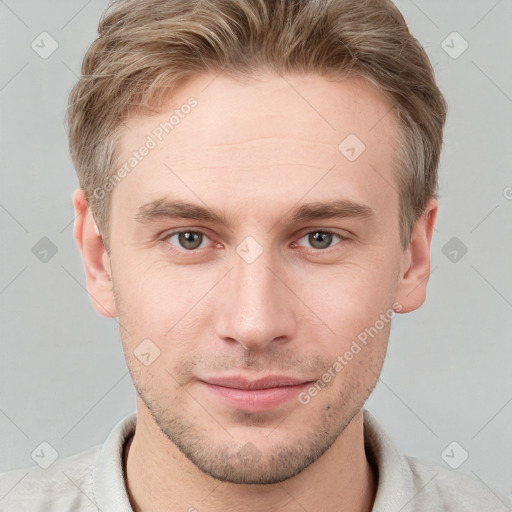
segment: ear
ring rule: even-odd
[[[73,235],[81,254],[86,274],[87,287],[92,304],[98,313],[107,317],[117,317],[117,312],[115,304],[111,275],[110,259],[89,208],[84,189],[77,189],[73,195],[73,202],[75,213],[75,218]]]
[[[401,306],[400,313],[406,313],[414,310],[418,308],[424,303],[426,295],[426,288],[430,272],[430,248],[433,231],[438,209],[438,204],[436,199],[432,198],[428,203],[422,215],[414,225],[412,231],[410,244],[403,254],[400,278],[397,289],[396,300]]]

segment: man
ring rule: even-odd
[[[437,211],[437,172],[446,107],[423,49],[409,32],[399,11],[388,1],[304,0],[210,0],[206,1],[130,0],[112,3],[100,24],[98,37],[86,54],[81,77],[70,95],[68,116],[70,147],[81,185],[72,197],[77,215],[73,234],[83,258],[91,300],[99,314],[118,318],[124,353],[137,393],[137,412],[121,420],[104,443],[23,477],[22,469],[3,474],[1,488],[12,489],[1,504],[2,510],[205,511],[458,511],[507,510],[506,501],[475,480],[400,454],[364,405],[376,383],[384,361],[392,318],[422,306],[430,268],[429,250]]]

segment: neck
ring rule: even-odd
[[[329,449],[317,460],[296,476],[280,483],[265,485],[244,485],[222,482],[202,472],[179,451],[160,430],[146,409],[138,404],[136,432],[125,448],[125,464],[128,495],[134,512],[167,512],[184,511],[219,512],[227,510],[245,510],[253,512],[289,512],[299,510],[321,510],[325,512],[371,512],[375,497],[378,480],[365,456],[363,430],[363,412],[359,412]]]

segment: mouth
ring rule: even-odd
[[[221,402],[229,407],[251,412],[258,412],[273,409],[293,399],[313,382],[287,376],[271,375],[255,380],[250,380],[241,376],[210,378],[199,381],[211,397]]]

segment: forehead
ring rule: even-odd
[[[269,74],[241,82],[225,75],[199,74],[174,92],[165,108],[158,114],[150,116],[134,116],[126,120],[120,139],[118,167],[124,165],[128,172],[114,190],[112,202],[121,201],[134,207],[161,197],[166,193],[188,199],[223,197],[252,198],[255,202],[283,198],[283,192],[291,199],[299,200],[304,194],[313,194],[315,199],[322,199],[336,187],[349,198],[361,201],[373,195],[373,201],[383,202],[382,187],[389,187],[387,202],[397,193],[394,183],[393,156],[396,133],[396,122],[387,99],[376,89],[360,78],[331,81],[316,75],[293,75],[281,77]]]

